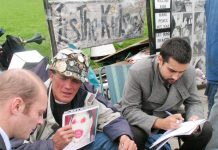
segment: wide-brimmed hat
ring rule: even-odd
[[[64,76],[71,77],[82,82],[87,82],[88,80],[88,66],[89,66],[88,62],[88,58],[79,50],[63,49],[62,51],[61,49],[53,59],[51,64],[49,68],[52,70],[57,72]]]

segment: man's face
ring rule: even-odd
[[[53,94],[56,100],[57,100],[64,103],[70,103],[75,96],[79,89],[81,85],[81,82],[77,80],[67,77],[64,76],[57,73],[52,73],[51,71],[50,77],[52,81],[52,88]]]
[[[170,84],[174,84],[183,74],[187,68],[188,66],[188,64],[181,64],[177,62],[177,61],[172,58],[171,59],[170,57],[168,62],[164,62],[162,56],[159,55],[158,57],[159,67],[160,73],[164,80],[168,82]]]
[[[38,96],[38,98],[36,98],[35,102],[28,106],[27,107],[31,107],[29,108],[26,108],[26,104],[23,104],[26,110],[27,109],[28,109],[26,112],[25,110],[20,113],[19,112],[19,116],[17,120],[17,129],[14,136],[23,139],[28,139],[31,133],[35,130],[37,126],[43,124],[43,114],[45,111],[47,107],[47,95],[46,91],[41,91]]]

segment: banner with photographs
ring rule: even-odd
[[[205,64],[206,36],[206,21],[204,11],[205,0],[153,0],[153,11],[147,14],[148,20],[150,20],[152,23],[149,24],[148,28],[150,32],[149,33],[150,46],[152,54],[154,54],[159,51],[163,43],[168,39],[172,37],[181,37],[187,40],[190,44],[192,48],[193,55],[191,64],[195,67],[196,75],[197,85],[203,85],[206,83],[205,72]]]
[[[172,0],[172,20],[171,25],[172,33],[172,37],[182,37],[186,39],[191,44],[193,52],[193,57],[192,62],[195,67],[198,68],[204,72],[205,72],[205,59],[206,39],[206,22],[204,12],[204,8],[205,0]]]
[[[125,40],[126,39],[139,37],[143,36],[144,30],[144,22],[145,8],[146,1],[144,0],[104,0],[44,0],[44,3],[49,24],[51,39],[53,41],[53,45],[56,45],[57,51],[68,46],[71,44],[78,48],[83,48],[96,46]]]

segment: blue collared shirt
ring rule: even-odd
[[[7,150],[11,150],[11,145],[9,139],[9,138],[3,129],[0,127],[0,133],[3,139],[6,146],[6,148]]]
[[[217,18],[218,11],[217,7],[218,5],[218,1],[216,0],[206,0],[205,6],[206,24],[207,22],[206,31],[206,76],[208,81],[214,83],[218,84],[218,58],[217,60],[218,54],[218,16]]]

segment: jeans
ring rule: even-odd
[[[216,93],[218,88],[218,84],[212,83],[207,83],[207,88],[206,86],[205,94],[208,98],[208,115],[209,117],[210,113],[212,107],[214,103],[214,97]]]
[[[95,141],[92,143],[88,145],[83,148],[80,149],[82,150],[118,150],[118,143],[111,141],[111,140],[105,133],[101,132],[97,132],[96,134]]]
[[[210,117],[209,115],[209,120],[212,126],[213,130],[212,136],[211,139],[207,145],[205,150],[217,150],[218,148],[218,141],[217,143],[218,135],[218,94],[216,94],[214,100],[214,104],[211,110]]]
[[[137,145],[138,150],[145,150],[149,149],[149,147],[163,134],[154,134],[150,136],[143,130],[140,128],[136,126],[131,126],[132,131],[134,136],[134,140]],[[171,148],[169,144],[170,143],[166,143],[161,149],[162,150],[171,150]]]

